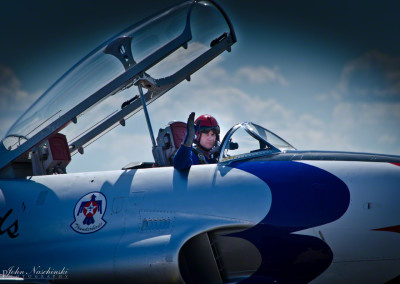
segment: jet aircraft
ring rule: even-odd
[[[0,146],[0,281],[59,282],[206,283],[391,283],[399,280],[400,262],[400,156],[360,153],[316,151],[300,151],[274,133],[252,122],[243,122],[232,127],[222,139],[218,164],[196,165],[183,172],[171,167],[171,161],[187,130],[183,122],[171,122],[154,137],[147,106],[176,86],[223,52],[230,51],[236,37],[232,24],[223,9],[213,0],[205,1],[187,1],[144,19],[106,42],[80,61],[46,91],[12,126]],[[124,126],[126,120],[142,109],[145,115],[153,145],[154,162],[136,162],[114,171],[67,174],[68,164],[76,153],[83,154],[86,147],[117,126]]]

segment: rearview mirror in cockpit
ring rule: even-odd
[[[239,148],[239,144],[232,141],[232,139],[230,139],[229,142],[228,149],[231,150],[235,150]]]

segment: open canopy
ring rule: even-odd
[[[17,120],[7,133],[0,146],[0,170],[11,163],[30,162],[29,152],[48,138],[60,132],[66,135],[71,155],[81,150],[95,139],[120,124],[124,125],[125,120],[143,108],[142,102],[136,94],[136,88],[130,88],[140,83],[147,91],[144,95],[145,104],[149,104],[158,98],[185,79],[189,80],[191,75],[225,50],[230,51],[230,46],[236,42],[234,30],[224,11],[213,1],[187,1],[150,17],[132,26],[101,45],[75,65],[56,82]]]

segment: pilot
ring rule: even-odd
[[[203,164],[217,163],[217,152],[219,140],[220,129],[218,123],[214,117],[207,114],[199,116],[194,122],[195,113],[193,112],[188,116],[187,126],[187,130],[185,138],[174,157],[173,164],[175,168],[181,170],[190,168],[192,165]]]

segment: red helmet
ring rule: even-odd
[[[216,136],[217,136],[216,140],[219,141],[219,137],[220,129],[219,125],[217,121],[213,116],[206,114],[199,116],[195,121],[195,125],[199,124],[199,128],[197,132],[196,133],[195,139],[195,143],[197,143],[201,132],[207,132],[211,130],[215,131]]]

